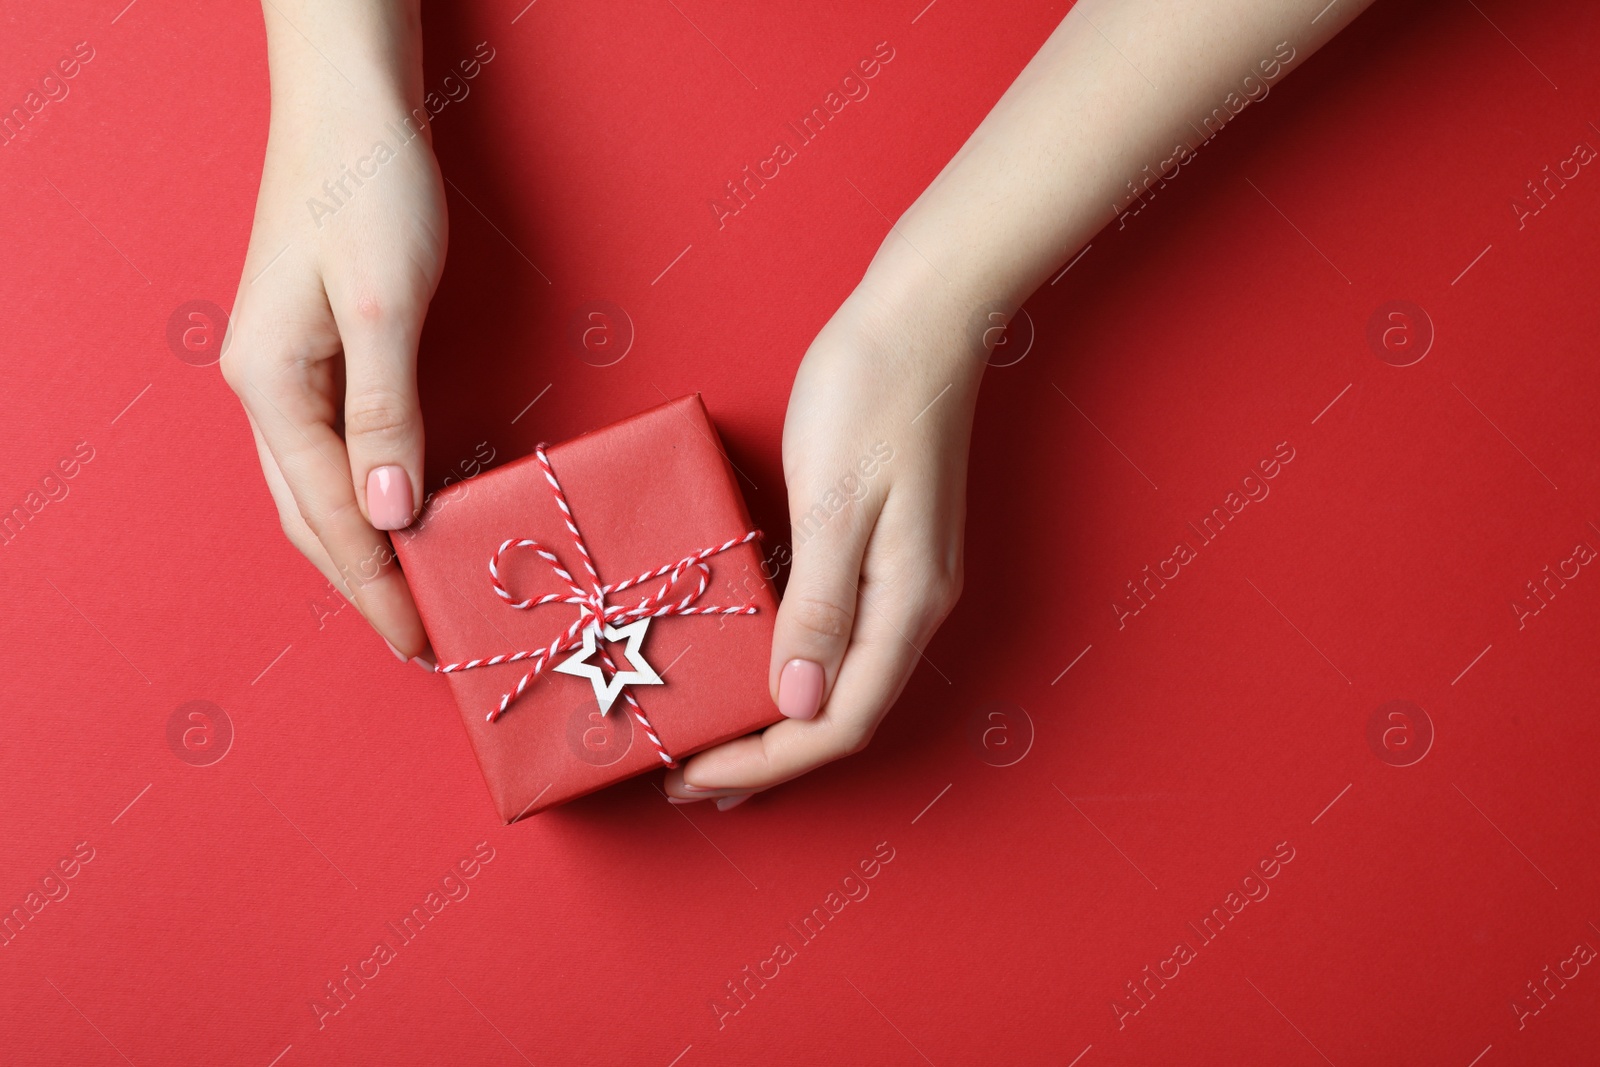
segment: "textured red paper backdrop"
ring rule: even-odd
[[[0,507],[24,506],[61,459],[92,454],[0,551],[4,742],[0,908],[24,907],[60,861],[75,874],[0,947],[5,1063],[379,1064],[1130,1063],[1538,1064],[1592,1059],[1600,975],[1572,955],[1600,945],[1593,718],[1600,576],[1570,560],[1579,542],[1598,547],[1594,292],[1600,176],[1583,166],[1520,226],[1512,200],[1600,134],[1592,6],[1384,2],[1211,141],[1171,184],[1028,304],[1037,337],[1021,362],[991,371],[978,418],[966,597],[869,751],[730,812],[671,808],[645,778],[509,829],[497,825],[445,685],[395,661],[279,535],[243,421],[216,368],[187,365],[168,342],[168,318],[187,301],[233,302],[268,117],[260,10],[249,0],[59,0],[0,13],[0,106],[16,105],[81,40],[94,57],[0,154],[5,365]],[[1064,4],[724,4],[495,2],[428,6],[429,84],[487,40],[496,57],[436,121],[453,222],[450,264],[424,343],[431,485],[485,448],[501,461],[684,392],[704,391],[764,528],[785,529],[778,437],[790,370],[885,232],[1064,14]],[[720,231],[708,202],[882,41],[894,57],[835,121]],[[1400,299],[1424,310],[1433,340],[1420,363],[1392,367],[1366,339],[1373,313]],[[591,300],[624,308],[635,336],[624,360],[593,367],[568,338]],[[1190,530],[1284,441],[1295,456],[1210,544]],[[1116,599],[1182,539],[1196,555],[1119,629]],[[393,956],[320,1027],[313,1003],[382,942]],[[408,942],[390,928],[432,893],[440,911]],[[1579,573],[1534,601],[1524,586],[1548,567]],[[843,901],[812,941],[789,924]]]

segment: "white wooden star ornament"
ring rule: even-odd
[[[557,672],[590,680],[602,715],[607,714],[626,685],[662,684],[663,680],[643,657],[640,647],[652,618],[646,617],[620,628],[594,623],[583,630],[583,646],[552,669]],[[598,639],[603,630],[603,639],[613,642],[627,641],[623,654],[632,670],[619,670],[608,681],[601,665],[586,662],[599,650]]]

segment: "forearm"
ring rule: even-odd
[[[1249,100],[1260,98],[1362,10],[1370,0],[1341,0],[1316,18],[1324,0],[1080,0],[952,160],[898,221],[869,268],[862,287],[893,306],[914,305],[923,322],[960,330],[978,309],[1012,311],[1103,226],[1160,187],[1163,169],[1168,179]]]

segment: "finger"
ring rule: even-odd
[[[944,609],[928,583],[919,594],[912,583],[895,583],[895,588],[875,588],[864,582],[858,597],[851,639],[822,713],[811,719],[789,718],[761,732],[731,741],[696,755],[679,770],[669,772],[666,785],[669,796],[690,799],[727,798],[769,788],[864,748],[887,710],[893,705],[922,657],[920,649],[942,617]]]
[[[254,420],[247,411],[246,415],[255,441],[264,476],[278,512],[280,524],[287,539],[309,560],[314,564],[340,596],[345,596],[338,589],[336,569],[326,551],[306,524],[299,512],[292,495]],[[432,672],[434,665],[434,657],[430,647],[409,660]],[[396,657],[403,662],[409,658],[385,639],[385,643]],[[360,613],[361,608],[346,598]]]
[[[421,309],[412,309],[405,300],[389,303],[368,295],[349,300],[336,291],[332,307],[344,345],[346,384],[344,415],[345,441],[356,498],[367,521],[377,530],[390,531],[406,528],[414,519],[422,502],[423,424],[416,382],[417,349],[422,323]]]
[[[246,415],[257,450],[264,477],[276,508],[283,533],[293,546],[311,561],[330,583],[336,585],[337,572],[326,551],[306,524],[297,507],[293,495],[268,447],[254,418],[246,409]]]
[[[240,355],[230,379],[250,413],[306,525],[326,553],[333,570],[329,580],[357,607],[384,639],[410,659],[427,651],[427,638],[386,535],[368,524],[357,503],[346,448],[332,425],[333,412],[318,376],[327,374],[325,363],[305,358],[289,343],[251,331],[249,318],[242,324],[234,348]]]
[[[789,581],[776,617],[769,671],[769,690],[780,711],[791,719],[805,720],[816,717],[837,677],[855,624],[862,562],[880,503],[879,499],[847,500],[845,507],[835,514],[824,505],[810,503],[810,494],[793,487],[790,504],[795,555]]]
[[[735,792],[722,794],[711,793],[704,796],[692,793],[686,797],[668,796],[669,803],[676,805],[684,805],[698,802],[702,800],[714,800],[716,808],[720,811],[726,811],[738,806],[751,798],[754,792]]]

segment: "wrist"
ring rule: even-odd
[[[421,104],[423,93],[420,0],[355,0],[338,4],[319,3],[314,0],[263,0],[273,116],[322,115],[344,111],[405,112]]]
[[[975,388],[1001,329],[1015,313],[1025,295],[1011,294],[973,275],[952,271],[920,247],[911,245],[899,232],[891,231],[840,312],[865,342],[901,358],[910,358],[937,374],[968,382]]]

